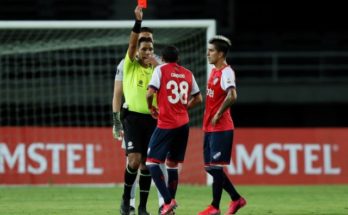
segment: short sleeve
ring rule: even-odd
[[[116,69],[115,80],[122,81],[123,79],[123,73],[124,59],[122,59],[118,65]]]
[[[192,75],[192,86],[191,95],[194,95],[200,92],[198,85],[193,74]]]
[[[232,68],[231,67],[227,67],[223,69],[221,77],[221,88],[225,91],[232,87],[236,88],[235,78],[235,74]]]
[[[159,90],[160,86],[161,74],[161,65],[160,65],[155,68],[148,86],[149,87],[156,88],[154,89]]]

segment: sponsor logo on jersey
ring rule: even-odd
[[[185,75],[183,74],[171,73],[171,77],[180,78],[185,78]]]
[[[214,96],[214,90],[210,89],[209,87],[207,90],[207,96],[211,97],[212,99]]]

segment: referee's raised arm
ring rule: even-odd
[[[120,212],[121,215],[130,215],[132,210],[131,201],[132,198],[131,193],[132,188],[135,183],[139,170],[139,187],[140,193],[138,211],[137,215],[151,215],[147,211],[147,202],[152,180],[151,175],[145,164],[149,144],[151,136],[156,127],[157,121],[153,119],[147,107],[146,98],[147,87],[152,76],[154,68],[149,60],[154,51],[153,47],[152,30],[148,28],[142,28],[141,25],[143,14],[141,7],[136,7],[134,11],[135,13],[135,23],[130,36],[128,49],[124,59],[123,72],[123,90],[125,101],[123,118],[124,138],[125,146],[127,157],[127,165],[124,171],[124,184]]]
[[[137,43],[139,35],[141,29],[141,25],[143,16],[142,8],[138,6],[137,6],[134,11],[135,15],[135,23],[131,32],[129,40],[128,53],[129,58],[133,61],[135,59],[136,55]]]

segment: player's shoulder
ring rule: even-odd
[[[181,65],[178,66],[184,71],[192,73],[192,71],[190,69],[185,67]]]
[[[181,73],[185,74],[186,75],[193,75],[192,71],[189,69],[181,65],[177,64],[177,70]]]
[[[123,58],[119,61],[119,65],[124,64],[125,58]]]
[[[157,66],[156,67],[156,68],[161,69],[168,66],[168,63],[164,63],[160,64]]]
[[[124,62],[124,58],[122,58],[120,62],[119,60],[118,66],[117,64],[118,69],[123,69]]]
[[[222,75],[225,76],[235,76],[235,72],[231,66],[230,65],[226,66],[226,67],[222,69]]]
[[[154,69],[154,72],[157,73],[161,73],[163,69],[165,66],[165,64],[159,64],[161,65],[157,65]]]
[[[226,72],[230,72],[234,73],[234,71],[230,65],[228,65],[222,69],[222,73]]]

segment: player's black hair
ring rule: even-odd
[[[153,43],[153,40],[149,37],[141,37],[140,39],[139,37],[138,43],[138,47],[140,47],[140,44],[143,42],[149,42]]]
[[[161,54],[164,61],[170,63],[177,62],[179,58],[179,52],[178,48],[174,47],[176,46],[169,45],[169,46],[164,47]]]
[[[231,42],[230,41],[227,37],[219,35],[216,35],[209,40],[209,44],[213,44],[218,52],[223,52],[224,54],[224,56],[226,56],[231,46]]]
[[[149,27],[141,27],[140,32],[145,32],[153,34],[153,30]]]

